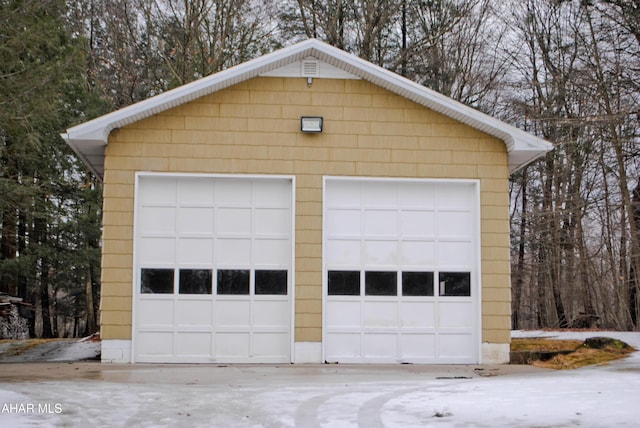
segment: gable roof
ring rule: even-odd
[[[345,73],[365,80],[476,129],[500,139],[506,143],[510,172],[514,172],[552,149],[551,143],[503,122],[374,64],[315,39],[310,39],[274,52],[187,84],[71,128],[62,136],[67,143],[98,177],[104,177],[104,151],[111,131],[255,77],[272,73],[281,68],[309,57],[313,57]]]

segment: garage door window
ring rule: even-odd
[[[392,271],[367,271],[365,274],[365,295],[370,296],[397,296],[397,273]]]
[[[353,295],[360,296],[360,271],[328,271],[328,295]]]
[[[287,270],[255,270],[255,295],[287,295]]]
[[[212,271],[204,269],[181,269],[179,273],[179,294],[211,294],[212,290]]]
[[[223,269],[217,271],[217,295],[250,295],[250,270]],[[255,279],[255,295],[287,295],[288,287],[288,272],[284,270],[258,270],[254,271]],[[141,293],[148,294],[172,294],[174,290],[174,269],[148,269],[142,268],[141,273]],[[205,269],[180,269],[179,274],[179,294],[212,294],[212,271]],[[356,294],[359,294],[359,283],[358,290]]]
[[[431,297],[435,296],[434,279],[434,272],[419,272],[413,271],[401,272],[401,293],[398,293],[398,283],[397,272],[391,271],[365,271],[365,286],[364,295],[369,296],[388,296]],[[341,296],[360,296],[360,271],[328,271],[328,295]],[[441,272],[438,274],[439,284],[438,295],[445,297],[469,297],[471,293],[470,272]],[[258,285],[257,281],[256,286],[256,294],[258,294]]]
[[[439,295],[444,296],[463,297],[471,295],[470,276],[470,272],[441,272],[439,275]]]
[[[226,270],[217,270],[217,294],[222,295],[249,295],[250,287],[250,270],[234,270],[226,269]]]
[[[402,296],[434,296],[433,276],[433,272],[402,272]]]
[[[155,269],[143,268],[141,271],[141,293],[148,294],[172,294],[174,291],[174,269]]]

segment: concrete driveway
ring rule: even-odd
[[[354,426],[373,427],[402,425],[384,423],[382,410],[389,401],[423,391],[437,391],[479,380],[505,376],[524,376],[547,371],[526,366],[425,366],[251,365],[104,365],[97,362],[73,363],[5,363],[0,366],[0,396],[4,402],[46,404],[45,412],[19,412],[0,414],[0,426],[29,426],[33,423],[55,426],[150,426],[283,427]],[[421,425],[431,419],[449,417],[447,408],[427,407],[419,420]]]
[[[445,426],[464,427],[555,427],[570,426],[593,427],[636,427],[639,419],[637,400],[640,395],[640,352],[628,358],[608,365],[569,371],[554,371],[525,366],[465,366],[367,365],[108,365],[97,362],[39,363],[0,363],[0,426],[23,427],[39,426],[146,427],[403,427]],[[633,342],[640,343],[640,333],[631,333]]]

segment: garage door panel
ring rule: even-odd
[[[418,302],[404,301],[400,303],[401,328],[434,328],[436,325],[436,302]]]
[[[175,258],[175,238],[153,238],[147,237],[139,240],[137,250],[138,260],[141,265],[173,265]]]
[[[431,241],[404,241],[400,243],[402,251],[401,266],[404,267],[426,268],[427,267],[431,268],[436,265],[435,248],[435,243]]]
[[[398,324],[398,306],[397,302],[386,302],[382,301],[376,302],[366,301],[362,303],[364,310],[363,324],[364,328],[395,328]]]
[[[237,327],[249,328],[251,324],[251,302],[246,300],[233,300],[229,301],[225,300],[217,300],[215,308],[215,318],[216,326],[220,328]]]
[[[176,224],[176,209],[172,207],[143,206],[141,209],[141,214],[145,220],[145,221],[140,224],[140,234],[169,234],[175,232]]]
[[[254,212],[254,233],[258,235],[280,235],[287,236],[290,232],[291,225],[290,220],[290,210],[285,208],[267,208],[261,209],[257,208]]]
[[[466,268],[470,270],[474,263],[474,253],[473,244],[470,242],[439,242],[437,246],[438,263],[441,267],[452,268]]]
[[[286,328],[290,323],[290,313],[289,308],[290,306],[288,300],[278,301],[262,301],[256,300],[253,305],[254,323],[255,327],[271,327]]]
[[[253,245],[254,251],[254,264],[258,266],[277,266],[282,264],[282,260],[288,260],[290,257],[290,252],[291,250],[289,241],[284,239],[267,239],[261,238],[255,240]]]
[[[157,177],[141,177],[138,198],[141,205],[175,205],[176,201],[176,196],[177,182],[176,178],[170,177]]]
[[[368,358],[384,359],[386,360],[393,361],[397,359],[399,354],[398,349],[397,334],[391,333],[392,334],[382,333],[369,333],[364,335],[363,339],[364,345],[364,353],[363,357]]]
[[[361,244],[360,240],[334,240],[326,243],[325,257],[327,262],[328,263],[334,266],[356,266],[361,264]]]
[[[250,236],[251,232],[251,208],[226,207],[218,209],[215,221],[215,230],[220,235],[245,235]]]
[[[441,328],[471,328],[474,322],[472,311],[468,310],[470,303],[469,301],[457,302],[448,302],[442,301],[439,303],[438,318],[438,326]]]
[[[246,206],[248,207],[252,205],[252,182],[248,180],[236,179],[222,179],[215,182],[215,201],[216,205],[225,206]]]
[[[328,336],[327,339],[326,349],[329,351],[326,356],[329,362],[341,361],[343,359],[348,359],[359,358],[362,356],[361,349],[361,333],[345,333],[337,332]]]
[[[138,300],[137,309],[137,324],[139,328],[160,327],[172,327],[174,323],[174,303],[173,299],[169,300],[149,299]]]
[[[436,356],[436,333],[425,333],[415,334],[405,333],[400,336],[400,340],[403,358],[406,360],[415,358],[418,359],[434,359]]]
[[[445,185],[436,186],[437,209],[443,211],[455,210],[468,211],[472,211],[474,207],[475,192],[472,184],[450,182]]]
[[[341,208],[348,207],[361,207],[361,192],[360,194],[361,184],[357,181],[343,181],[345,182],[335,183],[327,182],[325,197],[325,202],[329,208],[336,206]]]
[[[252,355],[259,357],[286,357],[283,354],[283,349],[288,349],[288,341],[289,339],[288,334],[273,332],[255,332],[253,335],[253,344]]]
[[[204,177],[181,177],[177,182],[178,194],[177,198],[179,205],[188,205],[211,206],[214,201],[214,192],[213,179]]]
[[[231,360],[235,358],[246,358],[250,356],[250,343],[251,335],[247,332],[217,332],[215,339],[215,353],[219,358]]]
[[[438,235],[440,238],[445,237],[455,237],[471,239],[473,237],[474,229],[474,222],[472,212],[447,211],[449,212],[438,212]]]
[[[372,210],[370,211],[365,211],[364,216],[364,231],[365,237],[377,237],[381,236],[394,237],[398,235],[398,214],[396,210]]]
[[[324,309],[326,312],[326,324],[327,328],[331,328],[335,327],[346,328],[355,327],[360,328],[361,324],[361,310],[362,306],[359,300],[357,301],[328,301]]]
[[[210,298],[206,300],[177,300],[175,304],[176,308],[176,320],[175,324],[178,326],[188,326],[211,327],[212,323],[212,302]]]
[[[291,194],[289,189],[288,183],[281,181],[256,181],[254,184],[254,205],[258,207],[288,208],[291,204]]]
[[[438,356],[441,358],[446,358],[452,360],[467,360],[468,362],[472,362],[474,358],[474,347],[471,333],[445,334],[441,332],[438,336],[438,343],[437,347],[438,351]]]
[[[177,258],[180,265],[185,266],[203,265],[204,266],[211,265],[214,253],[213,242],[211,239],[195,238],[180,238],[178,241]]]
[[[207,207],[184,207],[180,209],[178,219],[178,226],[177,230],[179,234],[187,234],[210,235],[213,233],[214,227],[214,209]]]
[[[209,332],[183,332],[175,335],[175,340],[176,344],[175,355],[179,357],[208,357],[211,355],[212,347],[212,334]]]
[[[417,211],[414,210],[410,211],[403,211],[401,214],[401,230],[403,238],[428,238],[432,239],[436,236],[435,221],[435,214],[431,211]]]
[[[381,208],[383,207],[396,208],[398,203],[398,184],[391,181],[375,181],[375,185],[370,185],[373,183],[363,183],[361,188],[362,196],[362,206],[365,208]]]
[[[418,182],[406,182],[399,186],[399,207],[402,209],[418,209],[432,211],[435,207],[435,203],[434,199],[435,191],[434,185],[430,183]]]
[[[397,241],[379,241],[368,240],[364,242],[365,259],[363,263],[367,266],[378,265],[385,266],[398,264],[398,245]]]
[[[241,239],[221,238],[216,241],[217,247],[216,254],[217,264],[221,265],[242,266],[250,265],[251,261],[251,239]]]
[[[326,225],[327,223],[326,231],[331,234],[331,237],[359,237],[361,232],[361,214],[360,210],[348,210],[344,209],[340,210],[336,209],[337,210],[331,210],[327,212]]]
[[[157,357],[170,357],[173,353],[174,348],[173,333],[171,332],[150,332],[139,332],[136,339],[136,345],[137,349],[142,349],[144,353],[143,355]]]

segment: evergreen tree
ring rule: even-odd
[[[65,2],[61,0],[0,0],[0,290],[19,296],[35,304],[37,322],[32,325],[33,332],[46,337],[65,334],[58,329],[64,324],[58,312],[57,297],[73,294],[72,290],[85,287],[87,274],[96,270],[97,258],[84,256],[97,248],[98,241],[95,236],[99,229],[99,186],[87,185],[94,182],[58,134],[70,124],[102,112],[102,104],[92,96],[84,82],[85,61],[80,38],[72,38],[65,27]],[[94,311],[86,309],[86,299],[82,299],[83,316]],[[74,270],[83,270],[82,274],[73,277]],[[95,327],[95,320],[88,323]],[[88,264],[94,266],[82,269]]]

